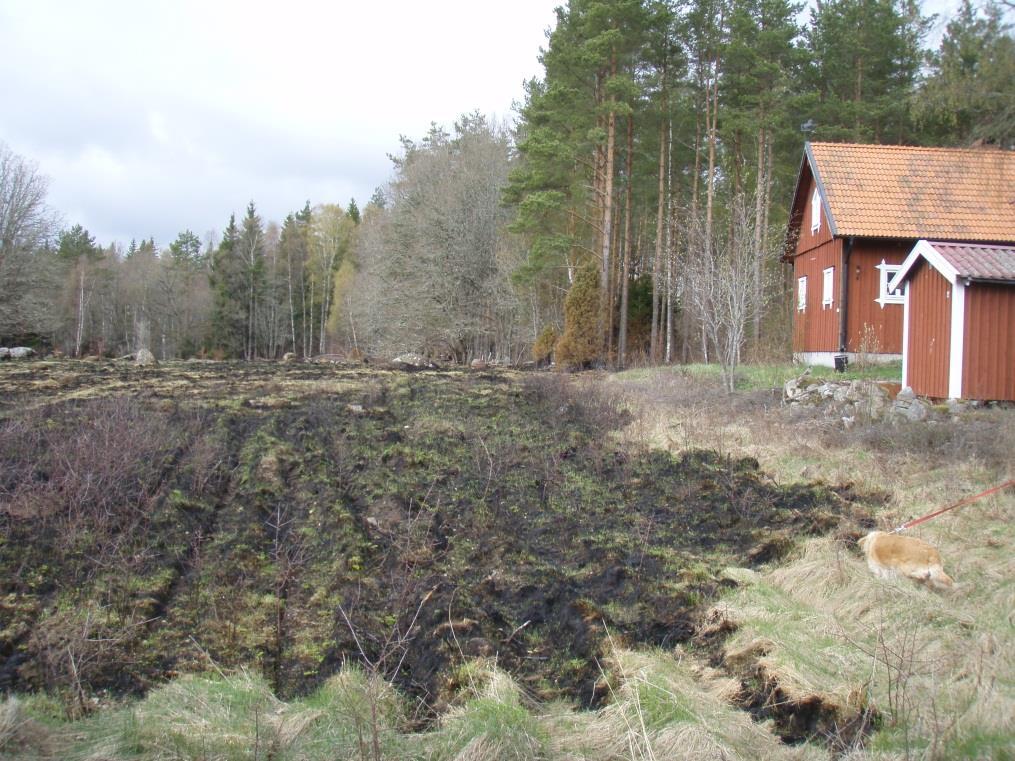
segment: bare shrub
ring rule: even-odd
[[[6,647],[15,642],[27,658],[16,671],[25,684],[45,685],[63,694],[69,715],[81,715],[92,707],[87,698],[96,687],[115,687],[129,682],[132,665],[129,656],[147,630],[175,573],[158,544],[165,535],[152,524],[167,517],[161,508],[177,475],[205,485],[220,459],[213,446],[188,455],[198,418],[150,408],[124,397],[38,408],[0,426],[0,522],[6,541],[0,544],[3,566],[18,570],[7,578],[0,591],[38,602],[19,610],[4,635]]]
[[[623,395],[616,389],[602,384],[573,379],[565,376],[540,374],[527,377],[525,381],[526,387],[545,411],[545,422],[548,426],[566,428],[577,428],[585,433],[603,433],[619,429],[631,420]]]
[[[9,519],[27,519],[68,529],[86,522],[109,533],[143,520],[148,506],[161,487],[166,470],[175,455],[179,440],[166,415],[143,408],[138,402],[122,397],[95,401],[76,407],[72,405],[34,411],[0,427],[0,461],[6,476],[0,484],[0,511]]]
[[[874,365],[875,357],[881,353],[881,345],[876,331],[872,325],[868,323],[864,323],[861,330],[860,339],[856,356],[856,364],[858,369],[864,370],[868,369]]]
[[[780,242],[774,240],[764,241],[757,229],[758,219],[751,209],[753,205],[745,195],[740,194],[731,199],[728,232],[717,236],[702,216],[691,218],[688,232],[690,253],[684,265],[687,282],[686,293],[702,326],[703,342],[710,344],[721,366],[723,385],[730,394],[734,391],[735,371],[740,362],[748,323],[764,311],[765,304],[760,295],[769,292],[768,282],[774,278],[767,264],[775,261]]]

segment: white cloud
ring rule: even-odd
[[[153,236],[163,245],[188,226],[199,233],[224,226],[231,211],[239,213],[252,198],[265,218],[279,219],[307,201],[347,203],[352,196],[362,204],[389,175],[387,153],[397,151],[399,134],[421,137],[431,121],[446,124],[472,109],[503,116],[522,95],[522,81],[539,73],[538,51],[553,20],[554,0],[519,0],[511,4],[453,1],[430,4],[414,2],[331,3],[302,0],[286,3],[183,0],[179,2],[0,0],[0,47],[17,72],[0,79],[0,102],[17,106],[0,109],[0,137],[16,151],[36,160],[52,180],[50,199],[70,223],[81,222],[103,242]]]

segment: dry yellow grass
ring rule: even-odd
[[[794,560],[758,574],[731,570],[742,586],[722,603],[716,614],[730,617],[738,628],[726,644],[727,664],[775,680],[790,701],[814,696],[845,709],[872,706],[883,716],[883,727],[864,749],[852,749],[848,758],[1011,758],[1015,750],[1015,490],[1008,490],[926,523],[909,532],[940,548],[946,570],[956,581],[955,591],[937,594],[907,579],[888,581],[872,577],[856,547],[827,538],[808,540]],[[880,528],[888,528],[1011,478],[1015,445],[1015,409],[977,410],[956,420],[845,432],[836,420],[792,412],[761,393],[730,398],[672,370],[661,369],[609,379],[625,395],[635,417],[626,434],[641,443],[673,450],[700,447],[755,458],[781,482],[820,480],[834,484],[851,484],[862,493],[884,495],[874,518]]]

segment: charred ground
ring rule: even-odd
[[[544,374],[397,371],[326,365],[184,363],[145,370],[110,362],[36,362],[0,366],[0,689],[55,689],[82,707],[94,692],[137,693],[182,672],[245,665],[263,672],[279,695],[303,694],[350,660],[367,661],[418,699],[423,719],[454,695],[460,664],[469,657],[491,656],[541,698],[566,697],[590,707],[607,697],[600,662],[608,636],[632,644],[667,645],[690,639],[698,613],[720,587],[723,567],[772,561],[805,534],[830,532],[867,515],[854,498],[820,485],[782,488],[759,471],[756,463],[699,450],[676,458],[664,452],[623,448],[607,434],[625,424],[625,412],[610,396],[577,394],[566,378]]]

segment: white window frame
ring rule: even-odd
[[[807,296],[807,276],[798,277],[797,298],[797,311],[802,312],[806,310]]]
[[[889,304],[901,304],[905,303],[905,296],[902,288],[889,293],[888,285],[891,280],[902,268],[904,264],[889,264],[883,259],[880,264],[875,267],[879,270],[880,277],[879,280],[879,293],[878,297],[875,301],[880,305],[882,309]]]
[[[821,195],[818,188],[815,187],[812,195],[811,204],[811,232],[815,233],[820,229],[821,223]]]
[[[832,308],[834,301],[834,275],[835,269],[834,266],[823,269],[823,280],[822,303],[822,309]]]

